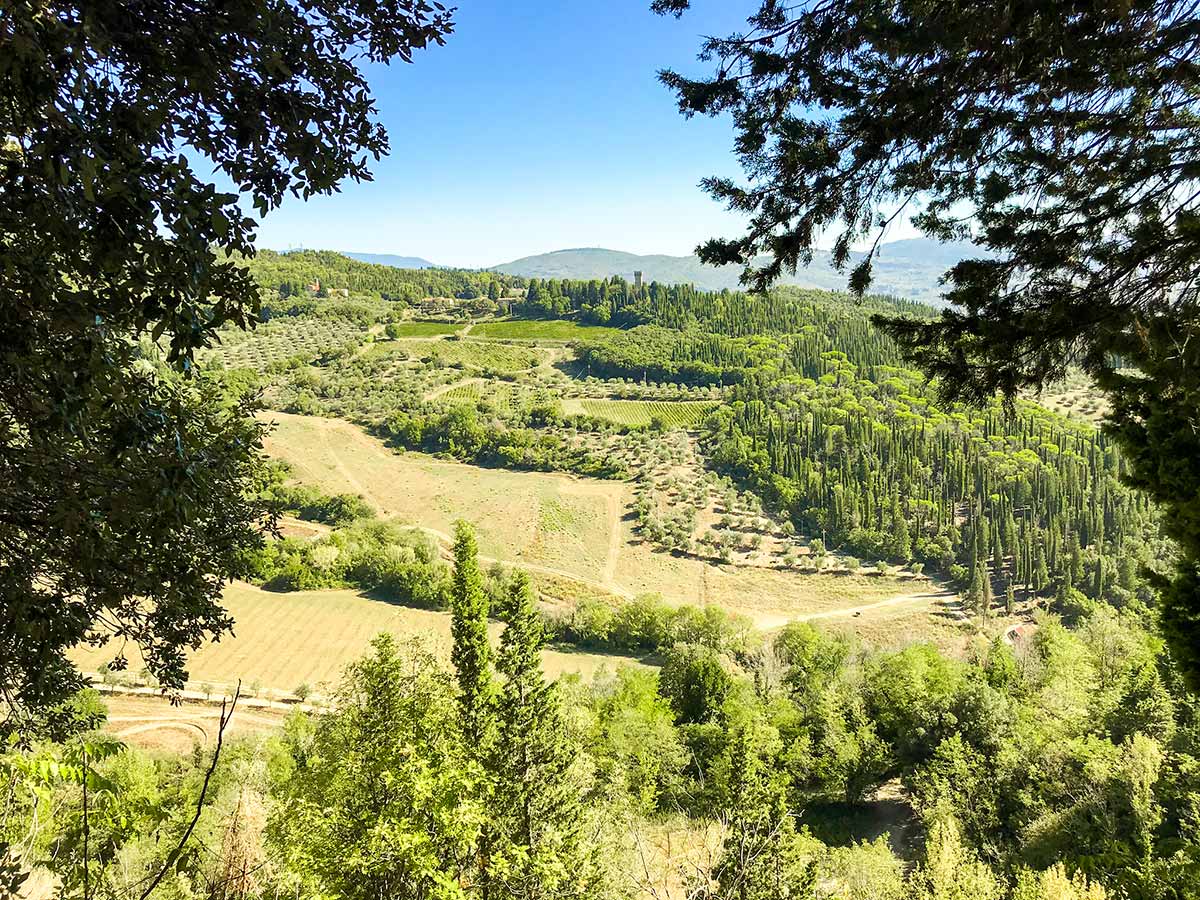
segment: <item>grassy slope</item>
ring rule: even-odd
[[[517,563],[526,562],[564,569],[593,580],[600,579],[610,538],[608,509],[624,504],[625,484],[581,479],[560,475],[483,468],[438,460],[420,453],[395,454],[362,431],[346,423],[271,412],[268,418],[278,423],[267,443],[268,453],[291,462],[299,479],[332,493],[351,492],[362,494],[382,514],[450,534],[457,519],[466,518],[476,526],[481,554]]]
[[[410,339],[379,341],[370,346],[365,352],[371,356],[401,353],[406,358],[418,360],[437,359],[444,365],[490,370],[500,372],[518,372],[534,367],[543,360],[542,353],[535,348],[480,341],[452,340],[424,340],[416,338]]]

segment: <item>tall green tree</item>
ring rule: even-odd
[[[891,550],[893,557],[902,562],[910,562],[912,555],[912,546],[909,525],[898,496],[893,495],[891,508],[892,544]]]
[[[451,603],[453,644],[451,655],[458,685],[458,730],[465,749],[465,757],[478,778],[477,793],[484,807],[490,809],[496,801],[496,780],[491,765],[498,735],[496,687],[491,668],[492,650],[488,633],[489,603],[479,566],[476,540],[473,528],[461,519],[455,525],[454,562]],[[486,900],[492,896],[495,881],[493,870],[506,848],[499,843],[495,821],[489,817],[481,827],[466,881]]]
[[[986,618],[990,616],[992,603],[994,598],[992,588],[990,575],[986,563],[981,561],[977,564],[975,579],[978,585],[978,596],[979,612],[982,617]]]
[[[761,739],[752,723],[740,730],[733,739],[729,754],[730,781],[727,788],[726,831],[722,852],[712,877],[716,884],[714,900],[799,900],[815,897],[816,866],[808,863],[798,851],[795,819],[786,802],[786,793],[778,775],[764,759]]]
[[[493,762],[496,781],[495,815],[503,839],[511,846],[512,860],[501,875],[503,895],[530,900],[554,897],[590,896],[599,876],[595,854],[600,847],[584,833],[587,817],[583,808],[583,785],[576,767],[578,751],[566,729],[555,684],[547,682],[541,668],[541,651],[545,642],[544,628],[525,572],[514,574],[507,598],[506,622],[497,659],[497,669],[504,678],[498,701],[499,735]]]
[[[245,405],[217,409],[207,388],[152,374],[137,339],[153,338],[177,372],[191,372],[195,355],[223,324],[251,325],[259,309],[259,288],[232,257],[253,255],[256,222],[242,212],[242,200],[264,215],[287,197],[331,193],[345,180],[369,179],[367,161],[389,147],[361,66],[402,58],[443,39],[452,27],[450,12],[424,0],[319,0],[198,4],[168,0],[50,0],[40,3],[6,3],[0,13],[0,316],[4,337],[0,361],[0,687],[6,706],[47,706],[79,684],[64,651],[107,628],[142,646],[149,668],[168,687],[184,683],[184,650],[232,626],[219,604],[219,592],[252,540],[261,510],[246,498],[260,437]],[[239,190],[223,193],[201,171],[214,171]]]
[[[477,545],[473,527],[460,520],[455,527],[454,560],[451,603],[453,644],[451,657],[459,687],[459,707],[463,737],[479,759],[485,759],[496,739],[496,690],[491,668],[492,651],[488,635],[489,603],[478,561]]]
[[[282,740],[289,753],[276,775],[275,800],[267,827],[267,840],[279,859],[299,880],[295,890],[303,895],[354,898],[408,897],[432,900],[461,896],[456,878],[472,857],[489,810],[478,795],[478,773],[468,763],[467,749],[451,726],[456,712],[453,685],[448,674],[427,651],[400,648],[389,634],[376,637],[368,654],[350,666],[335,698],[334,710],[314,723],[299,717],[290,722]]]
[[[659,675],[659,691],[670,703],[681,723],[702,723],[716,720],[722,714],[722,705],[733,689],[733,679],[726,670],[718,654],[709,647],[692,644],[679,644],[669,650]]]
[[[834,230],[834,264],[853,267],[849,286],[860,295],[870,287],[875,248],[891,223],[908,214],[922,232],[942,240],[970,238],[982,249],[946,272],[947,308],[938,320],[883,319],[908,356],[934,377],[946,398],[972,400],[1044,387],[1077,364],[1093,375],[1112,403],[1106,428],[1119,440],[1130,462],[1129,479],[1167,506],[1167,528],[1182,550],[1171,581],[1162,583],[1163,623],[1173,649],[1196,686],[1200,683],[1200,432],[1195,426],[1200,397],[1200,116],[1200,3],[1169,0],[947,3],[835,0],[791,5],[763,0],[745,31],[704,42],[704,58],[715,61],[715,74],[699,80],[664,71],[684,114],[731,114],[747,182],[709,178],[705,188],[750,221],[745,235],[698,248],[706,263],[744,263],[746,282],[760,289],[811,259],[817,238]],[[690,0],[653,0],[655,11],[682,14]],[[852,244],[873,237],[872,252],[854,258]]]

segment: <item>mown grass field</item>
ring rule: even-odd
[[[512,319],[503,321],[482,323],[474,326],[470,333],[470,337],[478,337],[509,340],[554,341],[569,341],[585,339],[594,339],[617,333],[620,329],[603,326],[585,325],[575,322]]]
[[[292,463],[297,479],[331,493],[359,493],[383,515],[449,534],[460,517],[475,524],[481,554],[517,564],[529,563],[562,569],[586,579],[601,580],[611,540],[611,528],[624,504],[626,486],[619,482],[577,478],[563,475],[486,468],[439,460],[421,453],[395,453],[350,423],[272,412],[266,418],[279,423],[267,440],[268,453]],[[571,531],[549,530],[545,509],[553,509],[556,521],[567,508],[578,527]]]
[[[421,637],[438,656],[448,662],[451,642],[449,613],[396,606],[347,590],[277,593],[235,582],[225,591],[224,602],[236,622],[235,635],[204,646],[189,657],[190,680],[193,688],[205,682],[227,684],[242,680],[245,687],[290,692],[303,683],[318,691],[323,683],[335,684],[347,664],[366,652],[371,638],[384,631],[404,638]],[[638,664],[635,660],[609,655],[546,650],[543,657],[543,667],[552,678],[571,672],[589,678],[602,667],[611,669],[620,664]],[[112,642],[104,648],[75,650],[71,656],[86,671],[94,671],[117,656],[120,646]],[[143,665],[135,647],[128,647],[129,672],[136,675]],[[492,623],[493,638],[498,638],[502,625]]]
[[[563,401],[564,413],[593,416],[622,425],[635,427],[648,426],[657,418],[668,428],[689,428],[696,424],[718,405],[712,401],[653,401],[586,399],[567,399]]]
[[[443,366],[451,366],[474,370],[512,373],[526,370],[538,365],[543,359],[543,354],[534,348],[483,341],[457,340],[434,340],[399,339],[375,342],[367,352],[373,355],[399,354],[408,359],[433,362]]]

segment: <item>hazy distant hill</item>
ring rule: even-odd
[[[379,254],[352,252],[345,252],[343,255],[360,261],[406,269],[416,269],[437,268],[436,264],[422,258],[395,255],[391,254]]]
[[[640,255],[598,248],[582,248],[559,251],[528,257],[493,267],[498,272],[529,277],[587,279],[619,275],[630,279],[634,270],[641,270],[646,280],[668,283],[692,283],[705,290],[738,289],[741,267],[734,265],[715,267],[704,265],[694,256]],[[940,295],[939,277],[959,259],[982,252],[967,243],[942,244],[925,238],[894,241],[883,246],[875,265],[872,292],[928,301],[937,301]],[[784,279],[784,283],[833,290],[845,290],[849,272],[837,273],[830,263],[830,253],[819,251],[808,268]],[[853,254],[855,260],[861,259],[863,254]]]

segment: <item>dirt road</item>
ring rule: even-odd
[[[763,611],[757,614],[750,614],[758,628],[765,630],[777,629],[793,621],[816,621],[826,619],[853,617],[892,607],[932,607],[939,602],[946,604],[954,601],[958,598],[952,592],[940,590],[902,594],[882,600],[855,606],[812,612]]]

